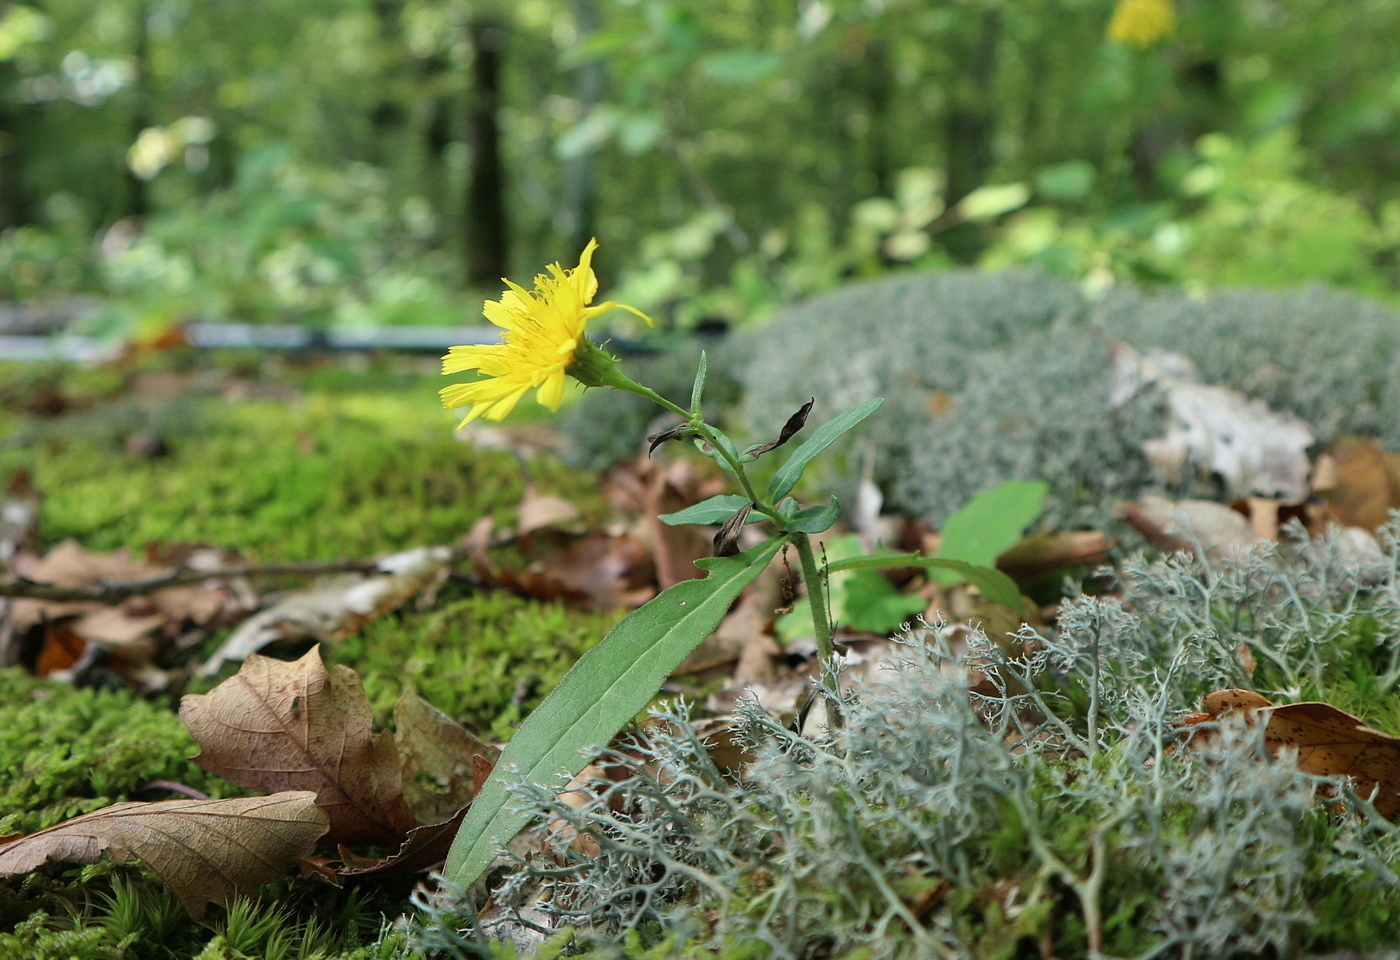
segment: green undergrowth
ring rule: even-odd
[[[0,783],[0,836],[38,830],[115,802],[136,798],[140,785],[158,779],[180,782],[215,795],[228,795],[229,785],[187,761],[196,752],[193,740],[168,705],[148,703],[128,692],[81,689],[31,676],[18,669],[0,670],[0,769],[6,772]]]
[[[592,479],[543,456],[522,464],[510,451],[478,449],[453,437],[453,418],[437,405],[438,379],[332,369],[314,371],[290,385],[255,384],[244,400],[196,391],[165,400],[125,400],[47,420],[29,420],[15,431],[18,442],[0,448],[0,478],[24,466],[44,496],[40,532],[47,543],[73,536],[90,549],[145,548],[148,543],[206,543],[239,550],[258,560],[297,561],[369,556],[421,544],[455,542],[477,518],[490,513],[504,526],[513,521],[527,476],[543,491],[567,497],[595,515],[602,507]],[[158,438],[164,451],[155,457],[127,452],[132,436]]]
[[[359,670],[378,722],[386,724],[400,695],[407,687],[458,720],[500,739],[508,739],[515,726],[541,701],[582,653],[599,641],[617,615],[581,612],[557,602],[530,601],[502,593],[487,592],[445,602],[431,610],[391,616],[371,624],[335,649],[332,657]]]
[[[141,866],[114,866],[104,862],[84,868],[50,865],[28,876],[18,891],[0,888],[0,912],[6,928],[0,935],[0,960],[270,960],[396,960],[407,956],[402,937],[391,928],[395,909],[409,893],[403,883],[389,889],[310,887],[305,882],[286,882],[265,888],[260,899],[237,901],[226,910],[213,907],[200,921],[191,920],[161,881]]]
[[[541,454],[524,462],[509,450],[478,447],[453,437],[454,419],[436,403],[441,378],[422,362],[377,364],[365,370],[334,362],[291,368],[234,355],[214,372],[194,370],[179,358],[161,358],[131,369],[5,368],[0,393],[0,480],[25,467],[42,495],[41,548],[71,537],[90,550],[131,549],[138,559],[148,544],[205,543],[263,562],[366,558],[419,545],[456,542],[477,518],[490,513],[502,530],[512,526],[527,478],[539,491],[569,498],[591,519],[604,511],[594,479]],[[371,960],[409,955],[390,925],[407,908],[412,881],[354,884],[341,891],[298,879],[264,888],[258,901],[210,911],[204,922],[189,921],[159,880],[141,867],[103,863],[88,868],[57,864],[0,883],[0,958],[110,960],[153,957]],[[392,726],[392,707],[406,686],[470,726],[503,740],[610,624],[610,616],[492,592],[475,592],[449,581],[426,609],[410,604],[327,652],[362,675],[380,729]],[[0,674],[0,834],[34,831],[119,801],[168,799],[171,793],[139,791],[151,779],[180,782],[217,797],[243,793],[188,761],[198,750],[174,712],[175,695],[150,703],[127,691],[80,690],[12,670]],[[131,391],[150,376],[172,379],[179,391]],[[24,411],[60,397],[69,412],[46,418]],[[132,437],[160,440],[160,450],[130,452]],[[296,589],[306,581],[289,578],[266,587]]]
[[[1065,600],[1055,629],[1022,627],[1016,658],[978,632],[967,638],[938,623],[909,631],[888,666],[846,697],[844,729],[789,731],[751,701],[739,702],[736,730],[755,758],[738,780],[718,770],[682,704],[667,709],[629,775],[599,778],[583,806],[568,804],[551,788],[520,783],[519,801],[545,818],[538,836],[551,855],[515,854],[492,903],[529,911],[531,922],[573,926],[578,954],[595,958],[913,958],[1276,957],[1383,951],[1400,944],[1400,835],[1347,780],[1305,775],[1290,757],[1272,758],[1263,741],[1263,724],[1218,723],[1189,744],[1178,725],[1209,690],[1244,686],[1282,703],[1324,698],[1392,731],[1400,652],[1400,525],[1382,531],[1383,554],[1357,553],[1343,538],[1261,544],[1240,561],[1204,566],[1183,557],[1125,559],[1115,597],[1077,596]],[[419,897],[422,913],[409,935],[422,948],[449,959],[506,955],[488,940],[504,928],[473,929],[463,890],[449,887],[437,898]],[[959,635],[1003,689],[975,694],[948,641]],[[596,854],[569,846],[580,832],[596,844]]]

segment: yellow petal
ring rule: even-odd
[[[562,370],[548,377],[540,387],[537,394],[538,401],[552,411],[557,411],[563,399],[566,377]]]

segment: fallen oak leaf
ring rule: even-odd
[[[1369,797],[1377,812],[1391,821],[1400,817],[1400,739],[1368,726],[1362,720],[1327,703],[1315,702],[1275,705],[1261,695],[1246,690],[1230,689],[1207,694],[1202,703],[1209,721],[1234,716],[1242,717],[1246,723],[1253,723],[1256,717],[1267,718],[1263,742],[1274,756],[1294,753],[1299,770],[1317,776],[1346,776],[1352,779],[1360,796]],[[1202,715],[1192,714],[1187,721],[1194,721]]]
[[[1324,502],[1327,516],[1342,526],[1357,526],[1374,531],[1386,522],[1392,509],[1400,509],[1400,453],[1386,451],[1373,440],[1361,438],[1347,438],[1332,444],[1319,459],[1312,477],[1313,492]]]
[[[166,883],[191,917],[201,919],[208,903],[227,904],[239,895],[252,895],[258,886],[283,878],[298,857],[309,855],[330,824],[325,812],[316,806],[314,793],[293,790],[268,796],[214,800],[179,800],[150,803],[126,802],[107,807],[0,845],[0,877],[26,873],[52,860],[86,864],[96,863],[106,851],[115,862],[143,861]]]
[[[395,743],[401,763],[401,781],[405,798],[418,824],[437,824],[451,818],[474,798],[480,782],[475,775],[478,756],[493,764],[501,751],[484,743],[455,721],[410,690],[401,695],[394,711]]]
[[[1369,797],[1377,812],[1393,822],[1400,813],[1400,739],[1369,727],[1362,720],[1326,703],[1306,702],[1272,707],[1265,733],[1266,744],[1275,755],[1284,750],[1296,750],[1298,767],[1305,772],[1321,776],[1346,775],[1352,779],[1360,796]]]
[[[445,859],[468,808],[464,806],[450,818],[442,822],[417,827],[409,831],[396,853],[382,859],[374,860],[356,855],[342,845],[339,851],[344,865],[337,876],[357,878],[423,872],[441,864]]]
[[[403,795],[397,750],[390,734],[372,734],[372,711],[356,673],[341,664],[328,673],[316,647],[292,664],[253,654],[237,673],[207,694],[183,697],[179,716],[202,749],[193,762],[245,788],[257,790],[311,790],[330,819],[329,839],[336,842],[397,844],[416,823]]]

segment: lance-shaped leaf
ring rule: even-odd
[[[209,902],[227,904],[239,895],[251,896],[260,885],[283,878],[291,868],[294,858],[309,855],[328,827],[327,814],[316,805],[314,793],[298,791],[259,797],[212,800],[180,800],[149,803],[126,802],[112,805],[0,846],[0,877],[32,871],[50,860],[87,864],[96,863],[106,851],[116,862],[144,861],[170,888],[185,909],[195,920],[202,917]]]
[[[772,479],[765,498],[767,503],[774,503],[786,496],[796,485],[808,463],[836,440],[872,414],[883,404],[883,398],[875,398],[825,423],[797,448]]]
[[[662,515],[658,518],[667,525],[698,524],[705,525],[722,524],[749,501],[743,497],[735,495],[721,494],[679,511]]]
[[[780,535],[733,557],[695,561],[709,573],[706,579],[680,582],[622,619],[597,646],[587,652],[512,737],[472,805],[448,857],[444,872],[448,880],[465,886],[475,881],[488,867],[497,849],[528,823],[529,815],[514,809],[510,803],[505,783],[520,776],[538,784],[577,774],[591,760],[586,751],[600,747],[649,703],[665,679],[718,624],[742,589],[758,577],[788,539]]]
[[[804,426],[816,399],[812,398],[790,417],[781,430],[777,440],[754,446],[745,451],[745,456],[756,458],[784,444]]]
[[[824,532],[834,524],[840,513],[839,501],[833,496],[829,504],[796,509],[784,514],[785,519],[784,526],[788,531],[810,534],[816,534]]]
[[[961,578],[974,585],[988,599],[1024,614],[1024,604],[1018,587],[1007,575],[993,568],[980,566],[957,560],[924,556],[917,553],[904,554],[884,554],[856,557],[830,563],[825,568],[828,573],[844,570],[878,568],[912,567],[916,566],[956,572]]]
[[[371,733],[372,713],[358,676],[342,664],[328,674],[315,647],[299,660],[289,663],[258,655],[250,656],[239,672],[205,695],[186,695],[181,702],[180,717],[203,751],[193,760],[204,768],[246,788],[258,790],[312,790],[331,820],[330,840],[342,843],[370,842],[395,845],[417,824],[402,794],[399,758],[391,735]]]
[[[690,408],[692,416],[700,416],[703,391],[707,375],[708,365],[706,352],[702,350],[695,379],[692,388]]]

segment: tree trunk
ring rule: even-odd
[[[563,197],[555,226],[568,251],[580,251],[595,234],[594,224],[596,193],[593,152],[589,152],[570,160],[564,168]],[[604,63],[595,59],[582,64],[575,71],[574,84],[581,115],[586,117],[601,100],[605,86]],[[573,0],[574,17],[581,41],[598,28],[598,17],[593,0]]]
[[[963,62],[954,66],[955,76],[950,85],[950,100],[945,121],[947,183],[946,195],[949,207],[985,183],[992,167],[995,126],[993,95],[999,23],[997,11],[983,10],[975,27],[975,35],[965,51]],[[952,255],[962,263],[974,263],[984,246],[979,225],[964,224],[952,228],[942,235],[942,241]]]
[[[493,285],[508,273],[508,225],[505,201],[505,175],[501,156],[498,114],[501,103],[501,67],[506,38],[505,24],[493,17],[481,16],[472,20],[468,28],[475,55],[473,66],[473,88],[468,100],[466,122],[471,157],[465,194],[466,206],[463,231],[468,282],[478,285]]]
[[[132,106],[129,118],[128,146],[136,143],[142,132],[152,126],[150,62],[149,6],[143,2],[134,7],[134,40],[132,54],[133,79],[130,87]],[[148,182],[136,173],[123,161],[126,185],[126,200],[123,216],[143,218],[149,213]]]
[[[33,205],[25,180],[25,157],[26,137],[24,108],[18,97],[18,76],[12,62],[0,63],[0,231],[27,224],[33,222]]]

